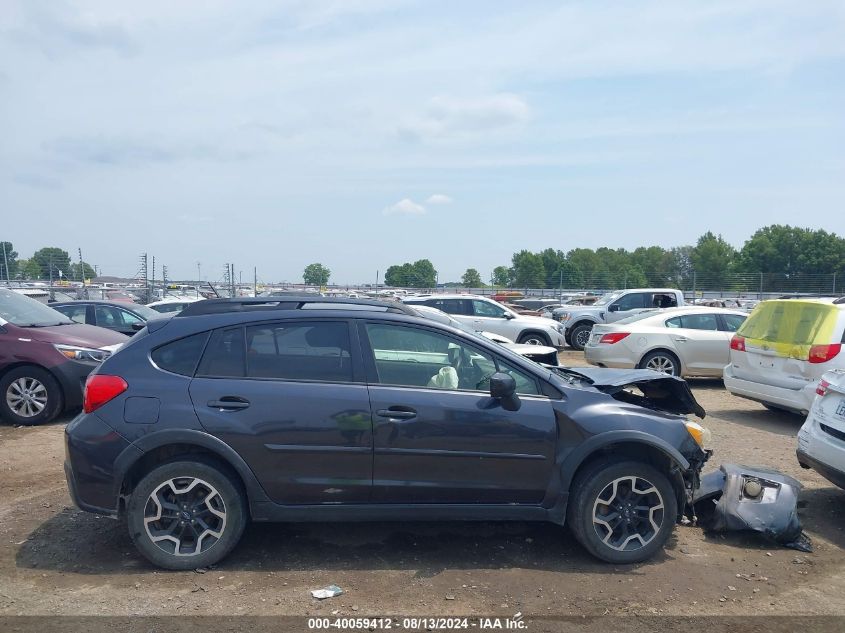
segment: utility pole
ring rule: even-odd
[[[5,277],[7,284],[7,286],[10,285],[9,278],[10,277],[9,272],[8,262],[6,249],[5,245],[5,241],[3,241],[2,244],[3,256],[5,273]]]
[[[152,285],[151,290],[149,295],[148,293],[148,302],[154,300],[155,284],[155,272],[156,268],[155,263],[155,256],[152,256]]]
[[[196,291],[197,298],[199,298],[200,293],[199,292],[199,287],[202,283],[201,272],[201,261],[196,261],[198,273]]]
[[[562,267],[559,271],[560,276],[559,283],[559,300],[562,304],[562,285],[563,271]]]
[[[140,261],[138,277],[139,282],[143,282],[144,286],[145,297],[149,297],[149,286],[148,263],[148,253],[143,253],[140,257]]]
[[[168,271],[166,265],[162,265],[162,275],[163,279],[162,300],[167,293],[167,281]]]
[[[254,297],[257,297],[257,267],[254,267]]]

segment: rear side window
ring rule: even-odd
[[[468,316],[473,314],[472,309],[472,305],[469,300],[457,299],[433,299],[425,301],[425,304],[438,309],[449,314],[456,315],[461,315]]]
[[[727,331],[736,332],[741,325],[743,324],[747,317],[742,315],[726,314],[722,315],[726,325]]]
[[[717,318],[714,314],[691,314],[675,317],[667,320],[665,325],[670,328],[680,328],[700,330],[719,330]]]
[[[272,378],[279,379],[336,382],[352,382],[351,348],[348,325],[344,322],[316,322],[285,322],[248,327],[246,331],[247,359],[247,376],[254,378]]]
[[[243,328],[238,328],[218,330],[214,331],[207,346],[196,375],[211,377],[245,377],[245,367],[244,334]]]
[[[186,376],[193,376],[207,339],[208,331],[172,341],[151,351],[151,357],[156,366],[167,371]]]

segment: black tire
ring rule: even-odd
[[[650,465],[636,461],[615,462],[611,459],[595,461],[578,474],[572,484],[567,514],[567,521],[570,529],[577,540],[590,554],[604,561],[614,564],[638,563],[650,558],[663,547],[670,536],[677,516],[677,501],[673,487],[665,475]],[[626,507],[619,513],[622,524],[611,531],[604,525],[594,522],[594,508],[601,519],[599,496],[604,500],[613,501],[609,496],[613,482],[622,480],[617,486],[619,504],[627,481],[639,482],[629,487],[641,491],[654,490],[633,503],[650,507],[648,515]],[[633,537],[624,549],[617,549],[612,546],[614,539],[619,544],[626,543],[627,534]],[[625,510],[630,514],[631,522],[625,527]],[[640,533],[639,544],[632,532]],[[654,518],[654,523],[649,522],[648,517]],[[606,503],[605,507],[612,511],[610,505]],[[658,529],[654,530],[654,524],[658,524]]]
[[[590,333],[592,329],[592,324],[580,324],[570,330],[569,337],[571,347],[576,350],[581,351],[583,350],[589,340]]]
[[[239,541],[247,522],[246,496],[236,478],[215,464],[198,461],[174,461],[157,467],[141,479],[131,494],[127,509],[127,520],[130,536],[140,553],[156,566],[171,570],[189,570],[214,564],[224,558]],[[156,542],[152,538],[171,535],[178,538],[179,544],[167,539]],[[144,517],[153,518],[157,513],[164,518],[159,521],[150,521],[148,530]],[[166,509],[161,503],[173,503],[174,509]],[[157,489],[158,507],[151,497]],[[192,499],[197,507],[191,512]],[[173,494],[176,490],[184,492],[179,495]],[[175,554],[178,547],[182,554]]]
[[[15,368],[4,375],[0,381],[0,417],[14,424],[28,426],[49,422],[58,416],[63,409],[63,393],[57,380],[47,371],[37,366],[28,365]]]
[[[529,344],[536,345],[551,346],[551,342],[548,336],[540,332],[528,332],[520,335],[520,336],[517,342],[521,344]]]
[[[666,350],[655,350],[643,356],[639,364],[639,368],[651,369],[674,376],[681,376],[681,365],[679,360],[675,354]],[[667,371],[657,368],[659,367],[666,368]],[[649,367],[650,364],[654,366]]]

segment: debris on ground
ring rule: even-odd
[[[312,590],[311,593],[312,597],[321,600],[338,596],[343,594],[343,590],[339,586],[335,585],[330,585],[324,589]]]
[[[702,476],[700,486],[693,496],[693,506],[700,525],[711,532],[746,531],[757,531],[770,540],[786,547],[806,552],[812,552],[811,540],[803,533],[797,510],[798,495],[802,485],[796,479],[771,469],[750,467],[734,464],[722,464],[720,469]]]

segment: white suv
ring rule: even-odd
[[[811,408],[821,376],[826,371],[845,368],[845,354],[840,353],[845,342],[845,297],[840,299],[782,300],[765,301],[756,308],[731,340],[730,364],[725,367],[723,377],[727,390],[736,395],[758,401],[769,407],[789,410],[806,415]]]
[[[518,343],[551,346],[560,348],[564,346],[564,333],[562,325],[549,318],[520,315],[491,299],[481,296],[457,294],[438,294],[409,297],[403,301],[410,305],[425,305],[436,308],[451,315],[460,322],[478,331],[487,331],[504,336]]]

